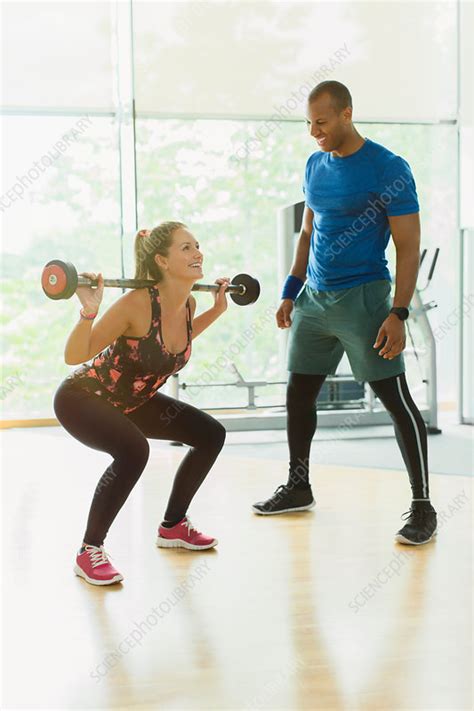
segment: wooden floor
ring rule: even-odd
[[[155,528],[161,518],[174,471],[185,450],[169,447],[153,448],[145,473],[115,523],[105,546],[126,580],[109,588],[94,588],[74,575],[72,568],[96,480],[110,459],[68,438],[39,430],[32,432],[10,431],[3,436],[4,588],[4,709],[282,709],[379,710],[471,709],[470,688],[472,619],[471,608],[472,516],[471,479],[453,476],[432,476],[432,499],[441,517],[438,539],[418,549],[394,543],[393,536],[410,501],[406,474],[398,471],[320,467],[313,473],[318,506],[311,512],[273,517],[253,516],[249,504],[266,496],[287,477],[284,461],[237,459],[223,453],[193,503],[189,514],[197,527],[220,538],[217,549],[203,553],[155,548]]]

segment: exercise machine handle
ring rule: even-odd
[[[430,269],[428,276],[428,281],[429,283],[433,275],[436,265],[440,249],[436,248],[433,260]]]

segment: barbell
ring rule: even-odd
[[[73,296],[78,286],[98,286],[98,280],[93,280],[87,277],[79,276],[76,269],[72,263],[59,260],[52,260],[45,265],[42,272],[41,283],[44,293],[52,300],[68,299]],[[260,294],[260,286],[259,281],[244,272],[235,276],[225,290],[237,305],[248,305],[256,302]],[[157,282],[152,280],[118,278],[114,279],[104,279],[104,287],[137,288],[143,288],[153,286]],[[216,284],[202,284],[196,283],[191,287],[191,291],[219,291],[220,285]]]

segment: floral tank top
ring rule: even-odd
[[[84,363],[65,379],[90,392],[104,398],[126,414],[134,410],[149,400],[171,375],[182,369],[188,361],[191,355],[192,332],[190,303],[188,298],[186,303],[187,323],[187,344],[185,349],[176,355],[168,352],[163,341],[161,326],[161,308],[158,286],[148,287],[151,300],[152,316],[149,332],[144,337],[131,337],[122,335],[92,359],[92,364]]]

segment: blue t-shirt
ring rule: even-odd
[[[385,256],[385,252],[390,236],[388,217],[420,212],[415,183],[409,164],[402,158],[376,142],[367,139],[362,147],[354,153],[344,158],[335,157],[329,152],[318,151],[311,155],[307,161],[303,188],[306,203],[314,213],[313,228],[307,270],[308,285],[315,290],[337,290],[380,279],[392,280]]]

